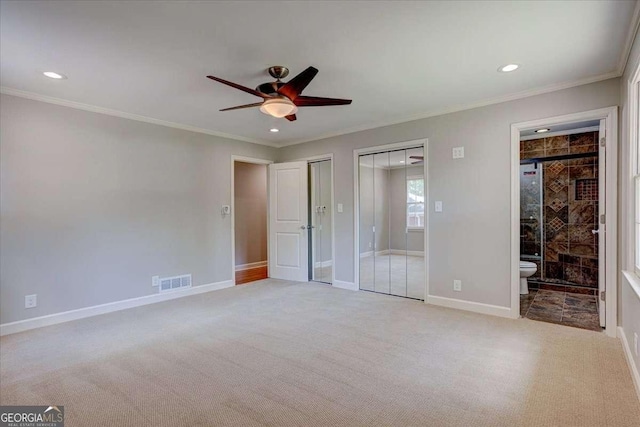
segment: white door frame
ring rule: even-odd
[[[423,299],[425,303],[428,303],[429,287],[429,226],[429,214],[430,210],[428,164],[429,159],[428,154],[428,138],[419,139],[389,144],[369,147],[354,150],[353,168],[354,194],[354,290],[359,290],[359,263],[360,259],[359,248],[360,241],[359,236],[359,156],[383,151],[398,150],[398,149],[418,147],[422,146],[424,155],[423,171],[425,191],[425,218],[424,241],[425,284]]]
[[[230,206],[231,228],[231,280],[235,286],[236,267],[235,262],[235,162],[252,163],[252,164],[267,165],[274,163],[272,160],[262,159],[235,155],[231,155],[231,197]],[[267,174],[267,205],[266,209],[267,221],[267,259],[269,255],[269,247],[270,243],[269,234],[269,181],[268,172],[264,172]]]
[[[336,275],[335,244],[335,194],[334,190],[335,186],[334,173],[335,168],[334,165],[334,157],[333,153],[313,156],[297,159],[292,161],[305,161],[308,163],[329,160],[331,161],[331,230],[332,246],[331,244],[332,267],[332,275],[331,279],[332,281],[331,285],[334,286],[336,281]],[[308,197],[312,197],[310,192]],[[311,251],[309,255],[311,257]]]
[[[519,268],[520,254],[520,182],[519,178],[520,164],[520,132],[527,129],[548,127],[561,124],[584,121],[606,119],[606,125],[606,197],[605,203],[606,215],[605,261],[606,317],[606,326],[605,331],[608,336],[615,337],[617,328],[617,187],[618,177],[617,172],[618,154],[618,106],[604,108],[577,113],[511,124],[511,318],[520,318]]]

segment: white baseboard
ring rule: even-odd
[[[235,286],[232,280],[218,282],[167,292],[155,294],[109,303],[33,318],[2,324],[0,324],[0,336],[17,333],[33,329],[99,315],[136,307],[203,293],[222,289]]]
[[[267,267],[268,265],[268,261],[264,260],[266,261],[261,261],[252,263],[244,264],[235,266],[235,271],[243,271],[251,269],[263,267]]]
[[[617,329],[619,338],[622,342],[623,347],[625,356],[631,373],[632,378],[639,401],[640,399],[640,373],[634,361],[632,353],[631,348],[627,339],[623,328],[619,326]]]
[[[469,311],[484,314],[507,318],[513,318],[510,308],[481,303],[443,297],[428,295],[426,303],[433,305],[457,309]]]
[[[337,288],[355,291],[359,291],[359,288],[355,283],[336,280],[332,283],[332,286]]]

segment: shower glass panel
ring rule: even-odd
[[[406,150],[397,150],[389,153],[390,159],[389,179],[390,199],[389,207],[390,209],[390,293],[394,295],[407,297],[407,236],[406,211],[407,168],[408,160]]]
[[[541,164],[536,165],[532,164],[525,164],[520,166],[520,187],[521,191],[520,210],[521,214],[520,225],[521,247],[521,259],[533,262],[540,262],[544,259],[542,239],[543,227],[543,215],[542,211],[543,207],[543,193],[542,189],[543,179],[543,168]],[[540,271],[542,267],[539,265],[538,270]]]
[[[374,190],[374,155],[367,155],[359,157],[359,266],[359,287],[363,290],[374,291],[374,245],[375,240],[374,227],[374,199],[375,195]]]
[[[331,160],[326,160],[317,162],[310,163],[310,201],[311,205],[309,210],[310,216],[310,222],[312,226],[311,240],[312,244],[311,250],[312,258],[312,280],[327,283],[332,283],[332,271],[333,265],[332,258],[331,205],[332,207],[331,192]]]
[[[406,150],[406,183],[403,201],[405,214],[404,221],[406,228],[406,242],[407,298],[425,299],[425,286],[426,282],[425,261],[426,205],[426,192],[424,170],[424,151],[423,147]]]
[[[390,152],[374,154],[374,239],[374,289],[376,292],[390,294],[390,265],[391,261],[390,252],[390,211],[389,207],[390,201]]]

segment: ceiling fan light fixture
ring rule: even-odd
[[[272,116],[278,118],[282,118],[289,115],[297,113],[298,108],[294,103],[288,99],[284,98],[277,98],[273,99],[267,99],[260,107],[260,111],[264,113]]]

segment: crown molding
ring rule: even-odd
[[[637,0],[636,3],[627,35],[621,56],[618,66],[618,72],[621,77],[624,74],[631,52],[636,35],[640,26],[640,1]]]
[[[139,115],[78,102],[48,96],[31,92],[24,91],[4,86],[0,87],[0,93],[32,100],[98,113],[131,120],[153,124],[177,129],[219,137],[234,140],[273,147],[279,147],[279,145],[274,143],[230,134],[182,124]]]
[[[552,92],[620,77],[618,70],[611,72],[573,81],[556,84],[536,89],[527,90],[482,101],[437,109],[417,114],[397,118],[393,120],[378,122],[327,133],[311,138],[276,143],[238,136],[210,130],[152,118],[91,105],[20,90],[4,86],[0,87],[0,93],[68,107],[159,125],[193,132],[206,134],[214,136],[278,148],[316,141],[349,134],[438,116],[502,103]]]
[[[424,113],[406,116],[383,122],[371,123],[361,126],[346,129],[339,131],[324,134],[317,137],[280,143],[279,147],[285,147],[344,135],[377,128],[399,124],[443,115],[502,103],[534,96],[598,82],[622,76],[617,70],[612,72],[573,81],[556,84],[541,88],[528,90],[502,96],[482,101],[437,109],[431,110]]]

